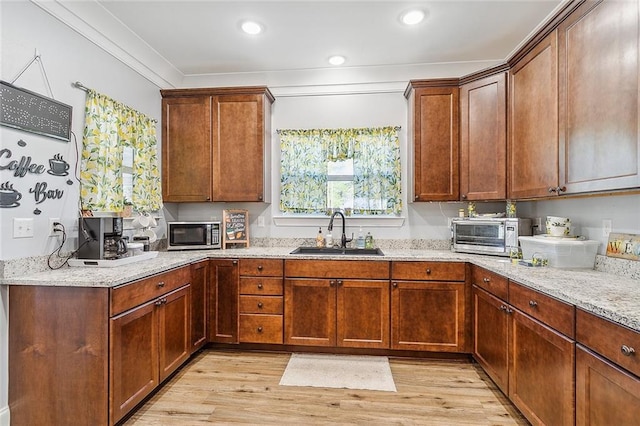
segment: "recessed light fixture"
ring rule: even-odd
[[[329,60],[328,60],[331,65],[337,66],[341,65],[345,62],[346,58],[344,56],[338,55],[334,55],[329,58]]]
[[[425,15],[425,13],[421,10],[410,10],[405,13],[401,16],[401,20],[404,24],[409,25],[415,25],[419,23],[424,19]]]
[[[254,21],[246,21],[241,24],[241,26],[242,30],[247,34],[251,35],[255,35],[260,34],[263,30],[263,26],[258,23]]]

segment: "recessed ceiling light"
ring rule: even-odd
[[[412,10],[403,14],[401,18],[402,22],[407,25],[415,25],[419,23],[424,19],[425,15],[425,13],[421,10]]]
[[[246,21],[242,23],[241,27],[244,32],[251,35],[255,35],[259,34],[263,31],[263,27],[258,23],[253,21]]]
[[[343,56],[338,55],[334,55],[329,58],[329,63],[336,66],[341,65],[345,62],[346,58]]]

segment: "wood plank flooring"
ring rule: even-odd
[[[199,354],[129,419],[124,424],[129,426],[237,424],[254,425],[280,425],[284,424],[309,425],[329,424],[406,425],[526,425],[529,424],[487,377],[479,366],[465,361],[450,361],[391,358],[390,365],[398,392],[279,386],[280,378],[288,362],[289,354],[206,350]]]

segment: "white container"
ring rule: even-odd
[[[573,238],[556,238],[543,235],[537,236],[523,236],[519,237],[520,244],[522,248],[524,260],[531,259],[535,253],[542,253],[548,260],[548,265],[552,267],[561,268],[586,268],[593,269],[595,265],[595,260],[599,243],[598,241],[590,240],[580,240]]]
[[[137,256],[143,254],[143,247],[144,247],[143,243],[135,243],[131,242],[133,243],[127,243],[127,253],[131,256]]]

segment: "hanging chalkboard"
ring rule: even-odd
[[[0,125],[46,136],[66,141],[70,141],[72,107],[36,93],[13,85],[0,80]]]
[[[241,246],[249,247],[249,229],[248,231],[249,222],[248,211],[246,210],[234,209],[236,210],[223,210],[223,249],[232,244],[234,247]]]

